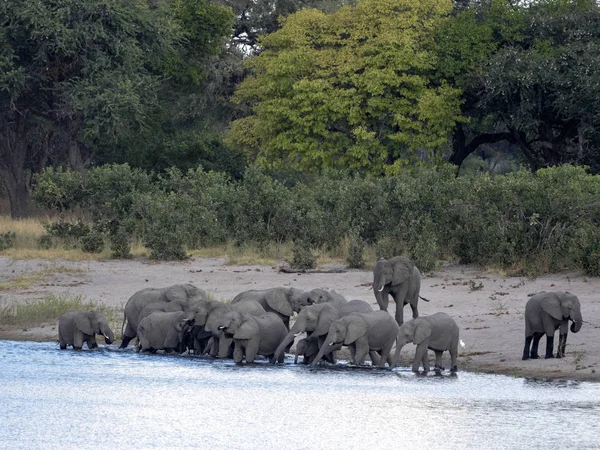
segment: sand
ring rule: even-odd
[[[597,294],[600,290],[600,279],[573,273],[552,274],[536,278],[512,277],[483,271],[471,266],[447,264],[422,278],[421,295],[431,301],[418,303],[420,315],[426,315],[441,311],[453,317],[459,325],[464,347],[459,349],[458,369],[547,379],[600,380],[600,299]],[[281,273],[279,267],[226,265],[224,258],[195,258],[182,262],[153,263],[146,260],[71,261],[15,260],[0,257],[0,284],[24,274],[46,271],[47,278],[27,288],[0,291],[2,304],[36,301],[50,294],[81,295],[109,306],[122,308],[132,293],[147,287],[162,287],[179,283],[191,283],[205,290],[218,299],[228,299],[245,290],[287,286],[308,290],[315,288],[332,289],[351,299],[363,299],[378,308],[371,288],[372,274],[371,270],[346,270],[341,273]],[[524,342],[524,308],[529,295],[543,290],[550,291],[568,291],[578,296],[581,302],[584,325],[579,334],[569,333],[565,358],[521,361]],[[0,339],[46,341],[57,341],[56,324],[42,324],[28,329],[0,326]],[[415,346],[410,343],[402,351],[402,364],[411,364]],[[406,321],[412,317],[408,305],[403,312]],[[444,353],[444,366],[450,367],[449,354]],[[336,270],[344,267],[331,265],[319,269]],[[540,354],[545,350],[545,338],[540,341]],[[394,304],[391,300],[389,313],[394,314]]]

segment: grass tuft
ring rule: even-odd
[[[89,310],[99,308],[97,303],[86,299],[82,296],[73,296],[65,294],[59,296],[53,295],[47,295],[44,300],[31,302],[23,304],[2,302],[0,305],[0,324],[4,325],[19,326],[31,326],[58,320],[61,315],[70,310]]]

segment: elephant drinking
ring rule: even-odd
[[[95,336],[97,334],[104,336],[106,344],[111,344],[114,340],[114,334],[110,327],[104,314],[96,311],[80,311],[72,310],[63,314],[59,319],[58,327],[60,348],[64,350],[70,344],[75,349],[81,349],[84,342],[86,342],[88,348],[92,349],[97,347]]]

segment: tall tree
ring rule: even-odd
[[[98,148],[118,145],[156,127],[160,120],[162,108],[160,93],[168,81],[175,77],[193,77],[199,73],[200,53],[214,53],[231,19],[230,12],[224,11],[217,24],[212,19],[184,27],[188,8],[198,15],[208,11],[203,1],[181,0],[150,8],[145,0],[32,0],[27,2],[13,1],[0,2],[0,175],[11,202],[11,216],[19,217],[25,216],[28,193],[28,175],[37,172],[50,162],[77,168],[84,167]]]
[[[347,6],[332,14],[311,10],[303,10],[288,17],[280,30],[265,37],[262,41],[263,51],[248,62],[253,74],[240,84],[235,99],[252,109],[252,114],[231,123],[230,142],[250,152],[261,164],[273,167],[294,167],[302,170],[317,171],[328,168],[375,173],[397,170],[409,161],[441,159],[441,151],[449,133],[459,119],[459,91],[442,82],[432,81],[435,66],[434,31],[442,19],[451,9],[451,2],[443,0],[425,0],[418,2],[406,0],[364,0],[353,7]]]
[[[457,124],[454,133],[454,145],[450,161],[460,165],[469,154],[477,150],[480,145],[505,141],[517,147],[532,170],[565,163],[588,164],[596,171],[600,171],[600,115],[600,86],[597,81],[600,70],[600,6],[593,0],[544,0],[517,4],[507,1],[481,2],[462,10],[439,30],[439,52],[440,70],[445,78],[464,90],[463,114],[471,119],[468,124]]]

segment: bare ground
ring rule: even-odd
[[[575,273],[553,274],[532,279],[488,273],[469,266],[446,265],[441,269],[425,275],[422,281],[421,295],[432,301],[419,303],[419,314],[426,315],[441,311],[448,313],[457,321],[466,347],[459,349],[459,369],[541,378],[558,378],[600,381],[600,279],[582,276]],[[377,307],[371,287],[372,275],[370,271],[351,270],[340,273],[280,273],[277,267],[225,265],[226,259],[214,258],[207,259],[193,258],[185,262],[153,263],[143,260],[80,261],[10,260],[0,256],[0,283],[4,283],[20,275],[45,271],[49,274],[46,279],[23,290],[13,289],[0,292],[3,303],[35,301],[49,294],[64,294],[81,295],[109,306],[121,308],[133,293],[145,287],[162,287],[178,283],[191,283],[211,293],[218,299],[230,299],[241,291],[279,286],[291,286],[306,290],[316,288],[333,289],[350,299],[363,299]],[[569,333],[566,358],[521,361],[524,339],[524,323],[523,314],[528,295],[542,290],[568,291],[578,296],[581,302],[584,326],[578,334]],[[29,329],[0,326],[0,339],[50,341],[57,340],[56,324],[43,324]],[[409,364],[416,348],[410,344],[402,350],[403,362]],[[406,307],[404,313],[405,321],[411,317],[410,307]],[[444,365],[450,366],[447,352],[444,356]],[[540,344],[541,353],[546,344],[543,338]],[[390,310],[392,314],[394,305],[391,301]]]

